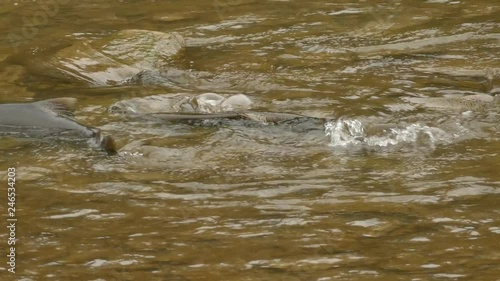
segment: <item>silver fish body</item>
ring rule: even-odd
[[[38,138],[63,135],[67,137],[95,139],[98,145],[109,152],[116,151],[114,142],[112,138],[108,136],[102,136],[99,129],[84,125],[72,119],[73,109],[76,99],[70,98],[59,98],[31,103],[0,104],[0,135],[14,135],[26,137]]]

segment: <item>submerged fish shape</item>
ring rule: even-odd
[[[175,94],[163,94],[118,101],[109,107],[109,112],[121,114],[146,114],[168,112],[203,113],[211,113],[231,111],[241,111],[249,109],[253,103],[250,98],[243,94],[238,94],[227,97],[214,93],[205,93],[193,96],[188,94],[180,93]]]
[[[406,98],[406,100],[412,103],[421,105],[425,107],[439,109],[464,110],[484,111],[493,109],[497,108],[500,104],[500,94],[493,96],[485,94],[476,94],[462,97],[445,97],[423,98],[411,97],[413,98]]]
[[[260,123],[268,124],[269,123],[274,124],[291,122],[314,121],[323,124],[330,119],[311,117],[293,113],[276,112],[256,111],[249,110],[253,103],[249,97],[243,94],[237,94],[227,97],[222,96],[214,93],[205,93],[191,97],[186,94],[170,94],[158,95],[119,101],[110,106],[109,112],[116,114],[121,114],[126,116],[173,122],[221,119],[233,119],[254,121]]]
[[[94,139],[98,145],[109,153],[116,153],[115,141],[109,136],[103,136],[99,129],[83,125],[73,119],[74,107],[77,99],[71,98],[57,98],[31,103],[0,104],[0,135],[17,135],[25,137],[45,137],[58,135],[76,138],[83,138]]]
[[[254,111],[243,111],[241,112],[231,112],[209,113],[170,113],[172,112],[164,113],[158,113],[146,114],[145,116],[159,120],[175,122],[176,121],[191,121],[202,120],[225,119],[230,119],[255,121],[260,123],[267,124],[299,123],[303,122],[312,121],[316,124],[321,125],[330,120],[326,118],[319,118],[292,113],[276,112]]]

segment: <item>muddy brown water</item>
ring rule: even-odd
[[[28,102],[65,95],[79,98],[76,119],[114,136],[123,150],[113,158],[79,140],[47,140],[5,137],[0,138],[1,218],[0,280],[362,280],[500,280],[500,143],[498,106],[483,111],[427,108],[411,104],[405,98],[448,97],[499,93],[500,45],[500,5],[495,1],[297,1],[126,1],[57,1],[57,8],[43,12],[43,6],[56,1],[3,1],[0,5],[0,61],[0,102]],[[94,86],[69,79],[41,65],[59,49],[84,40],[99,39],[120,30],[133,28],[169,32],[175,31],[186,38],[186,48],[171,67],[218,79],[181,84],[176,88],[160,85]],[[158,123],[124,119],[107,113],[106,108],[118,100],[176,92],[195,94],[210,92],[225,94],[244,93],[255,101],[257,110],[282,111],[336,119],[324,128],[307,129],[286,125],[245,125],[235,122],[199,124]],[[7,271],[7,168],[16,167],[16,239],[16,274]],[[363,135],[362,141],[352,135]]]

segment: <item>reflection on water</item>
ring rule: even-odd
[[[0,177],[5,183],[7,167],[17,167],[18,261],[15,279],[6,270],[5,255],[0,266],[0,280],[297,280],[496,280],[500,277],[499,246],[500,144],[498,103],[492,96],[499,93],[499,4],[489,1],[304,1],[58,1],[57,10],[43,11],[43,1],[21,1],[0,3],[0,28],[4,39],[0,44],[0,102],[7,103],[66,96],[79,98],[76,119],[115,137],[121,149],[113,158],[79,140],[0,138]],[[163,111],[163,96],[193,97],[208,91],[227,97],[244,92],[252,100],[251,110],[295,113],[317,118],[299,122],[270,123],[229,120],[193,122],[170,122],[113,114],[107,109],[118,102],[129,105],[141,99],[140,109]],[[170,36],[136,30],[175,32],[185,40],[173,49],[156,39]],[[6,218],[6,204],[0,204],[1,217]],[[171,111],[185,110],[173,101]],[[1,241],[7,241],[7,232],[1,231]]]

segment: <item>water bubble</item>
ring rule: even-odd
[[[365,130],[363,124],[359,120],[353,119],[349,119],[339,118],[338,120],[334,121],[327,122],[325,125],[325,130],[326,136],[330,136],[330,146],[336,147],[339,146],[347,146],[353,144],[358,144],[362,143],[365,137]]]

